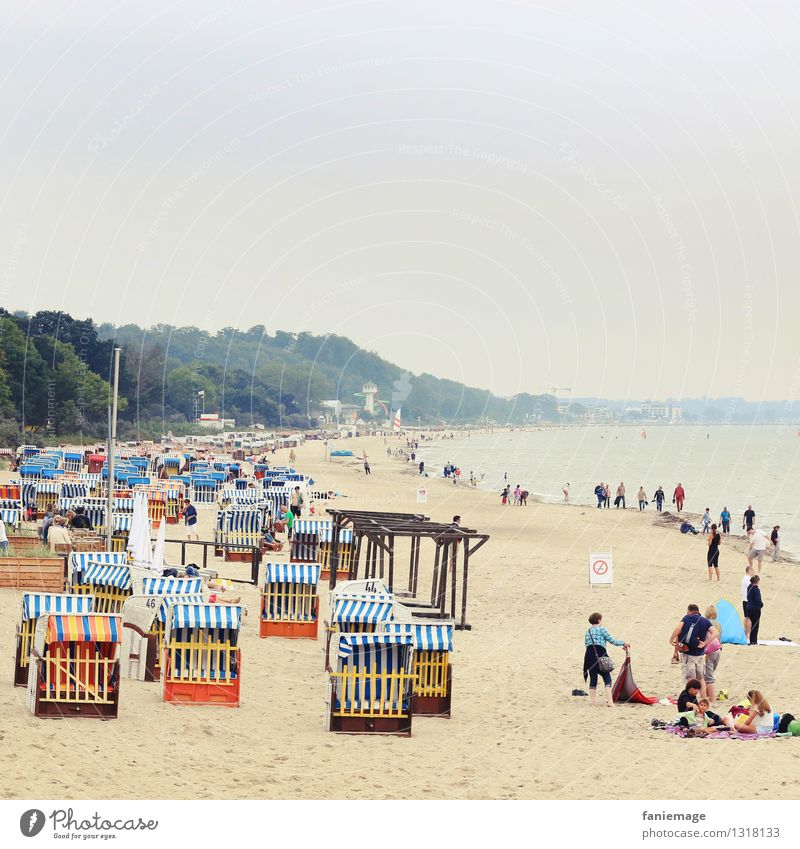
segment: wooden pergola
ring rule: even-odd
[[[333,523],[331,547],[330,589],[336,587],[340,531],[346,528],[352,528],[355,548],[348,579],[359,579],[359,570],[363,579],[381,578],[396,596],[417,615],[454,619],[458,630],[471,630],[466,620],[470,558],[486,543],[490,536],[458,525],[433,522],[426,515],[418,514],[339,509],[327,509]],[[422,542],[427,538],[435,543],[430,601],[420,601],[419,576]],[[404,538],[410,539],[407,583],[401,588],[397,577],[396,540]],[[458,608],[458,560],[462,562],[460,612]]]

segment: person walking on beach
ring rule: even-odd
[[[569,483],[566,483],[564,487],[562,488],[562,492],[564,496],[564,502],[567,503],[569,502]]]
[[[763,602],[759,584],[760,580],[759,575],[753,575],[750,580],[750,585],[747,591],[747,604],[746,611],[747,617],[750,621],[749,642],[750,645],[757,645],[759,628],[763,610]]]
[[[198,529],[198,518],[197,509],[191,503],[190,499],[184,499],[183,513],[187,535],[187,539],[199,540]]]
[[[720,581],[719,566],[719,548],[721,541],[721,535],[718,533],[716,524],[711,524],[708,540],[707,560],[708,574],[708,580],[712,581],[712,569],[716,574],[716,580]]]
[[[663,503],[665,499],[665,494],[662,487],[660,485],[654,494],[653,499],[656,504],[656,508],[657,512],[661,512],[662,510]]]
[[[609,483],[604,483],[604,507],[610,510],[611,495],[611,491]]]
[[[629,643],[613,638],[602,624],[602,614],[595,612],[590,615],[589,620],[590,625],[584,636],[585,651],[583,666],[583,678],[589,682],[590,705],[597,705],[596,692],[598,677],[602,677],[605,687],[606,701],[607,707],[614,707],[612,692],[611,670],[613,666],[610,662],[606,647],[607,643],[617,646],[624,647],[628,651]]]
[[[363,464],[365,475],[371,475],[371,470],[369,462],[365,459],[363,462]]]
[[[780,525],[775,525],[772,530],[770,540],[773,546],[772,557],[773,562],[779,562],[780,558]]]
[[[720,521],[721,525],[722,533],[729,534],[730,532],[731,515],[726,505],[721,512],[720,517]]]
[[[507,484],[501,492],[501,504],[506,507],[508,501],[509,488]]]
[[[521,492],[522,492],[520,484],[517,484],[514,493],[514,498],[515,506],[521,506]]]
[[[685,681],[695,678],[704,683],[705,665],[705,646],[716,634],[709,620],[699,614],[699,606],[695,604],[688,604],[687,613],[681,620],[671,634],[669,642],[677,651],[682,674]]]
[[[644,511],[647,505],[647,500],[646,493],[643,486],[640,486],[637,496],[640,511]]]
[[[425,466],[424,461],[420,461],[418,465],[419,475],[422,476],[424,475]]]
[[[680,482],[679,482],[674,491],[673,496],[673,502],[676,506],[677,511],[680,512],[683,508],[684,503],[685,499],[685,491]]]
[[[600,483],[596,486],[594,491],[597,499],[597,508],[599,509],[603,507],[605,502],[605,489],[603,484]]]
[[[621,503],[623,509],[626,509],[625,496],[625,487],[623,482],[620,482],[619,486],[618,486],[616,491],[615,506],[618,509]]]
[[[750,545],[748,555],[748,562],[752,565],[754,560],[758,560],[758,572],[760,575],[761,571],[763,558],[766,552],[767,544],[767,538],[763,530],[751,528],[747,532],[750,539]]]
[[[702,531],[704,535],[708,533],[711,526],[710,508],[707,507],[701,519],[702,525]]]
[[[750,580],[754,573],[753,565],[748,563],[745,569],[745,574],[741,581],[741,594],[743,614],[743,622],[746,637],[749,639],[750,626],[751,624],[747,614],[747,595],[750,584]]]
[[[299,486],[296,486],[292,492],[290,499],[290,511],[297,519],[301,516],[304,499]]]
[[[756,515],[754,509],[753,511],[752,505],[748,505],[748,509],[744,511],[742,529],[749,531],[753,529]]]

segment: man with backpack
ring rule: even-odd
[[[700,614],[698,604],[689,604],[685,615],[672,633],[670,639],[670,644],[676,647],[679,655],[682,675],[685,681],[697,679],[704,683],[705,665],[705,647],[716,635],[716,631],[711,622]]]

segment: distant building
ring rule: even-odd
[[[338,399],[324,400],[319,403],[322,411],[322,415],[326,422],[337,422],[341,419],[342,409],[342,403]]]
[[[204,413],[199,416],[198,425],[205,428],[217,430],[222,430],[227,427],[235,427],[235,419],[220,418],[219,413]]]

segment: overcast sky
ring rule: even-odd
[[[377,2],[98,0],[4,1],[0,33],[0,273],[0,304],[10,309],[60,309],[99,321],[246,327],[340,333],[415,372],[427,371],[507,394],[569,386],[575,395],[639,397],[743,395],[750,399],[799,397],[800,265],[800,11],[791,3],[607,1],[475,2],[460,0]]]

